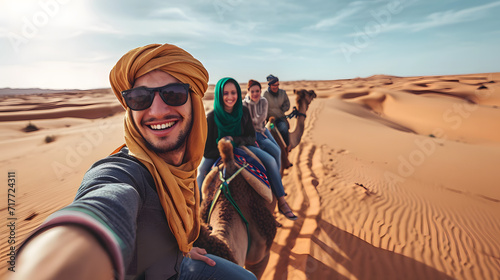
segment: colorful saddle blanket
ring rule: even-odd
[[[239,148],[233,148],[234,157],[237,164],[243,166],[246,162],[247,166],[245,169],[267,186],[269,189],[270,186],[265,167],[252,157],[243,150]],[[221,160],[220,158],[214,163],[213,167],[217,166]]]

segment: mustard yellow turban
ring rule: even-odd
[[[142,162],[148,169],[155,180],[157,191],[171,230],[177,240],[180,250],[185,253],[190,251],[194,242],[198,237],[200,228],[199,205],[199,193],[196,178],[197,168],[202,159],[207,133],[207,123],[202,98],[208,86],[208,73],[202,64],[190,54],[177,46],[166,44],[153,44],[131,50],[120,59],[111,71],[110,76],[111,87],[118,99],[127,111],[125,115],[125,142],[131,154]],[[134,123],[132,119],[131,111],[127,106],[121,94],[122,91],[132,88],[136,79],[154,70],[160,70],[169,74],[181,82],[190,84],[192,91],[190,95],[192,102],[193,126],[187,141],[186,151],[183,162],[179,167],[168,164],[155,153],[149,149]]]

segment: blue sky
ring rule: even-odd
[[[108,74],[118,59],[130,49],[152,43],[171,43],[186,49],[204,64],[210,75],[210,84],[223,77],[230,76],[243,83],[251,78],[263,81],[270,72],[283,80],[325,80],[364,77],[376,74],[407,76],[500,72],[500,1],[430,0],[390,0],[358,1],[336,0],[287,1],[201,0],[187,1],[155,0],[130,1],[106,0],[1,0],[0,20],[0,87],[28,88],[35,87],[58,89],[71,88],[87,89],[109,87]]]

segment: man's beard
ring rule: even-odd
[[[277,97],[278,96],[279,88],[275,91],[277,92],[272,91],[271,88],[271,87],[268,88],[269,94],[270,92],[273,96]]]
[[[181,131],[178,137],[176,142],[175,142],[171,145],[164,147],[159,147],[152,144],[148,141],[147,140],[145,141],[148,148],[152,151],[158,154],[162,154],[172,152],[177,150],[186,145],[188,136],[189,136],[193,125],[193,118],[191,114],[190,113],[188,121],[187,122],[189,123],[185,130]],[[162,138],[159,140],[163,140],[167,138],[167,136]]]

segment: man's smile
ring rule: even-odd
[[[173,126],[176,122],[175,121],[171,121],[166,123],[160,124],[147,125],[150,129],[155,130],[164,130]]]
[[[182,122],[182,118],[170,116],[165,119],[150,119],[142,123],[142,126],[146,129],[145,133],[159,137],[166,137],[167,135],[171,135]],[[149,139],[152,140],[154,139]]]

